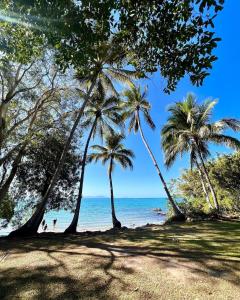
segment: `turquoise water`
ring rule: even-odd
[[[122,226],[132,227],[132,228],[150,223],[159,224],[163,222],[165,218],[165,216],[157,214],[158,213],[152,210],[155,208],[161,208],[163,212],[167,212],[167,200],[164,198],[115,198],[115,208],[117,217],[122,224]],[[110,229],[112,227],[111,218],[110,198],[84,198],[82,201],[79,222],[78,231],[84,231],[89,230],[89,231]],[[46,231],[52,231],[61,232],[68,226],[72,218],[72,212],[62,210],[60,211],[51,211],[45,214],[44,218],[48,227]],[[0,234],[3,235],[7,234],[12,228],[7,228],[0,230]],[[58,219],[55,228],[53,225],[53,219]],[[39,231],[43,231],[41,226]]]

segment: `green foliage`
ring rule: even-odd
[[[174,90],[179,80],[188,73],[192,82],[198,85],[202,83],[213,63],[217,58],[212,52],[220,39],[215,36],[213,29],[215,16],[223,7],[223,0],[170,0],[164,1],[154,0],[150,1],[144,0],[139,1],[111,0],[102,1],[94,0],[75,1],[71,0],[42,0],[34,1],[14,0],[3,0],[0,6],[2,16],[0,25],[4,29],[7,21],[12,30],[22,27],[40,39],[40,45],[42,40],[55,50],[58,63],[64,69],[71,65],[84,71],[91,70],[91,63],[98,58],[97,46],[107,42],[114,35],[117,41],[116,45],[119,52],[128,57],[129,64],[142,74],[148,72],[152,73],[160,69],[161,75],[167,80],[166,93]],[[20,41],[27,38],[19,34],[20,57],[29,57],[29,51],[39,44],[39,40],[30,39],[30,44]],[[18,39],[14,38],[8,48],[3,41],[1,49],[5,51],[11,50],[19,60],[18,54],[12,47]]]
[[[131,89],[125,90],[123,93],[125,100],[122,105],[124,110],[123,116],[124,120],[129,119],[129,124],[128,128],[129,132],[133,131],[136,133],[138,132],[140,123],[140,114],[142,115],[144,119],[151,129],[155,129],[155,125],[151,117],[150,112],[151,106],[149,102],[146,97],[147,95],[147,89],[145,89],[142,93],[140,87],[138,87],[132,86]]]
[[[220,188],[219,192],[219,197],[224,205],[223,205],[227,210],[232,209],[236,210],[240,210],[240,152],[237,152],[231,155],[224,155],[220,156],[215,160],[213,162],[209,162],[209,167],[210,175],[213,179],[213,181],[216,185],[216,186]]]
[[[132,159],[134,158],[134,154],[130,149],[126,149],[122,143],[121,143],[124,137],[122,135],[116,134],[111,134],[113,135],[109,135],[105,136],[105,146],[95,145],[92,146],[92,149],[96,151],[90,154],[90,161],[95,161],[93,162],[101,161],[104,165],[108,162],[110,162],[110,168],[109,170],[111,173],[116,163],[118,163],[124,169],[128,168],[132,169],[133,167]]]
[[[230,212],[240,212],[240,152],[238,152],[233,154],[220,156],[214,160],[208,162],[206,165],[210,178],[217,193],[218,198],[221,211]],[[194,169],[192,170],[185,170],[177,180],[172,181],[172,185],[179,197],[181,197],[182,201],[180,205],[184,210],[191,214],[198,213],[209,213],[209,207],[206,201],[205,196],[202,190],[201,182],[198,170]]]
[[[15,203],[14,202],[10,194],[7,194],[7,195],[4,200],[0,203],[0,219],[2,219],[7,222],[9,222],[14,214]]]
[[[198,104],[196,97],[192,94],[188,94],[184,101],[176,103],[170,106],[168,110],[170,114],[166,123],[162,130],[162,146],[165,153],[165,162],[168,167],[172,165],[176,159],[178,155],[182,155],[189,152],[191,165],[197,163],[197,159],[207,158],[210,153],[207,145],[211,142],[218,144],[223,144],[234,149],[240,149],[240,141],[236,138],[229,136],[223,134],[223,131],[228,128],[232,129],[235,131],[240,131],[240,121],[235,119],[224,119],[214,122],[211,121],[212,113],[214,106],[216,105],[216,101],[205,100],[203,104]]]
[[[16,197],[19,201],[23,203],[27,201],[29,207],[34,207],[39,200],[45,193],[48,188],[62,152],[65,142],[67,129],[61,128],[49,130],[34,143],[30,144],[26,151],[24,161],[19,167],[17,172],[15,189]],[[76,185],[79,180],[79,166],[81,162],[80,157],[76,152],[77,150],[76,145],[73,144],[69,149],[67,153],[64,165],[60,173],[59,178],[50,196],[50,200],[48,205],[48,209],[72,208],[73,207]]]

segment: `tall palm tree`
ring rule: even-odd
[[[211,118],[213,109],[216,104],[216,101],[207,100],[202,104],[197,104],[196,97],[189,93],[183,102],[178,102],[168,108],[170,115],[165,126],[162,128],[162,144],[165,154],[167,166],[171,166],[179,155],[189,152],[191,165],[195,164],[198,169],[202,179],[204,175],[206,181],[211,192],[214,203],[215,209],[219,211],[219,206],[216,194],[211,181],[205,164],[205,160],[210,154],[208,147],[208,143],[212,142],[218,144],[224,144],[235,149],[239,149],[240,145],[239,140],[235,138],[222,133],[225,129],[229,128],[235,131],[240,130],[240,121],[235,119],[222,119],[215,122],[211,122]]]
[[[121,111],[119,105],[120,99],[115,96],[107,96],[103,87],[101,81],[100,81],[97,88],[94,93],[89,104],[86,108],[84,114],[84,125],[85,129],[90,128],[83,155],[81,167],[81,171],[79,191],[75,210],[73,218],[71,223],[64,233],[76,233],[81,203],[84,179],[85,168],[86,164],[87,156],[90,140],[97,135],[103,138],[103,133],[107,133],[112,134],[114,131],[114,127],[122,125]]]
[[[150,115],[150,111],[151,107],[150,103],[146,100],[147,92],[146,88],[142,94],[139,87],[132,86],[131,89],[125,90],[124,93],[126,100],[123,106],[125,110],[123,114],[125,119],[130,119],[129,124],[129,131],[130,133],[133,129],[136,134],[139,131],[143,142],[151,158],[156,169],[165,191],[169,201],[173,209],[174,214],[173,219],[178,220],[184,220],[185,217],[175,202],[172,197],[156,160],[150,148],[142,130],[140,114],[142,114],[146,122],[150,127],[151,129],[155,129],[155,125]]]
[[[104,165],[108,162],[109,163],[108,168],[108,174],[110,186],[111,204],[112,218],[113,228],[121,228],[121,222],[117,219],[115,211],[114,198],[112,175],[116,162],[121,165],[124,170],[128,167],[131,169],[133,168],[132,160],[134,157],[134,153],[130,150],[125,148],[123,144],[121,143],[124,137],[118,134],[113,134],[105,137],[105,146],[93,145],[91,148],[96,151],[90,155],[90,161],[101,161]]]
[[[123,69],[122,66],[126,65],[127,61],[127,56],[121,46],[115,44],[114,40],[110,40],[110,43],[103,43],[95,49],[96,56],[90,64],[89,69],[84,72],[78,71],[76,76],[80,82],[87,84],[87,92],[80,110],[78,111],[77,116],[74,122],[62,153],[57,167],[46,192],[32,216],[25,224],[16,230],[12,231],[9,236],[24,236],[31,235],[36,233],[43,218],[48,199],[56,182],[61,169],[64,163],[67,151],[73,139],[76,130],[84,112],[86,106],[90,99],[96,83],[100,80],[104,80],[104,85],[109,88],[115,93],[117,93],[113,82],[132,84],[132,79],[137,78],[139,73]]]

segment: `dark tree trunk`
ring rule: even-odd
[[[84,181],[84,177],[86,162],[88,149],[91,138],[97,122],[97,118],[96,118],[90,131],[85,147],[84,152],[81,169],[81,173],[79,190],[76,207],[72,221],[68,228],[65,231],[65,233],[71,233],[73,234],[77,232],[77,227],[79,216],[81,203],[82,197],[83,185]]]
[[[5,101],[1,103],[0,108],[0,152],[1,154],[2,145],[4,140],[4,136],[6,127],[6,114],[8,106],[8,103]]]
[[[108,173],[109,177],[110,189],[111,202],[111,206],[112,218],[113,228],[121,229],[119,228],[121,228],[121,224],[119,220],[117,219],[115,211],[114,198],[113,188],[112,179],[112,166],[113,162],[111,157],[109,169],[109,175]]]
[[[82,106],[74,123],[68,138],[65,144],[63,151],[59,160],[58,164],[47,191],[46,192],[34,214],[32,216],[23,226],[16,230],[12,231],[9,235],[10,237],[21,236],[28,236],[34,234],[36,234],[39,226],[40,225],[39,221],[42,217],[45,211],[45,208],[48,201],[48,199],[57,180],[60,172],[64,164],[66,155],[71,142],[73,138],[74,134],[83,114],[85,107],[88,102],[91,95],[93,89],[95,85],[96,79],[94,79],[87,94],[84,102]]]
[[[138,122],[140,134],[142,138],[144,144],[150,156],[157,171],[159,177],[162,183],[168,199],[173,209],[174,215],[172,218],[172,220],[177,221],[184,221],[186,218],[177,205],[172,197],[165,181],[163,177],[159,167],[155,158],[146,140],[142,130],[141,125],[140,119],[139,112],[135,113],[137,114],[136,117]]]

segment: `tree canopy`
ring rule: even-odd
[[[55,57],[63,69],[70,65],[80,69],[84,72],[90,69],[92,62],[98,55],[96,47],[113,36],[117,41],[118,49],[124,49],[124,54],[128,56],[128,63],[137,70],[144,73],[160,71],[162,77],[166,79],[165,91],[169,92],[174,89],[181,78],[188,74],[194,84],[201,85],[217,57],[212,53],[219,40],[214,33],[214,19],[216,15],[223,7],[223,0],[154,0],[150,1],[144,0],[139,1],[111,0],[102,1],[92,0],[77,1],[49,0],[28,1],[22,0],[4,0],[1,4],[1,21],[0,25],[1,31],[0,50],[18,60],[25,61],[37,53],[41,45],[47,45],[55,51]]]

